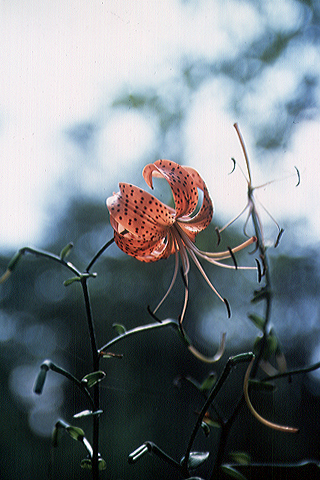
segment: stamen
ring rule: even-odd
[[[298,433],[300,429],[291,427],[278,425],[263,418],[254,408],[250,400],[248,390],[249,380],[251,371],[255,358],[253,357],[249,365],[245,375],[244,383],[243,388],[245,400],[250,411],[258,421],[268,427],[278,431],[292,433]]]
[[[197,358],[202,361],[206,363],[214,363],[220,360],[225,350],[225,345],[226,333],[223,333],[222,336],[219,348],[216,353],[213,357],[208,357],[199,352],[193,345],[189,345],[188,348],[191,353]]]
[[[227,228],[232,225],[235,221],[239,219],[244,212],[245,212],[249,205],[249,203],[247,203],[247,204],[241,212],[235,217],[231,220],[225,225],[221,228],[219,230],[219,234],[221,233]]]
[[[217,235],[218,239],[217,244],[218,247],[219,245],[221,240],[220,231],[218,227],[215,227],[215,231]]]
[[[223,298],[212,284],[206,274],[203,268],[195,254],[192,250],[188,250],[191,257],[197,267],[205,280],[209,286],[214,292],[222,302],[226,303],[224,298]]]
[[[256,258],[255,260],[257,265],[258,277],[258,283],[260,283],[262,278],[261,266],[259,260]]]
[[[228,314],[228,318],[231,318],[231,310],[230,305],[227,299],[225,297],[223,300],[226,306]]]
[[[233,167],[231,171],[230,171],[228,175],[230,175],[235,171],[236,165],[236,161],[232,156],[231,159],[233,163]]]
[[[274,243],[274,248],[276,248],[279,244],[281,238],[284,232],[284,230],[285,229],[281,228],[278,234],[275,244]]]
[[[179,322],[182,328],[182,324],[186,310],[188,301],[189,290],[188,287],[188,278],[189,277],[185,276],[185,295],[184,302],[181,315],[180,316]]]
[[[229,253],[230,251],[230,255],[234,263],[235,268],[237,271],[238,267],[235,256],[231,248],[229,246],[228,248]]]
[[[301,185],[300,184],[300,173],[297,167],[296,166],[294,167],[296,170],[298,178],[298,181],[296,185],[297,186]]]
[[[171,291],[176,280],[178,270],[179,262],[179,258],[177,250],[175,253],[175,267],[173,276],[171,282],[167,291],[157,306],[153,311],[153,313],[154,315],[166,299]]]
[[[188,288],[188,287],[185,274],[184,275],[183,267],[181,267],[180,270],[183,281],[186,288]]]
[[[152,318],[156,320],[157,322],[162,323],[162,320],[159,319],[151,309],[149,305],[148,304],[147,309],[148,313],[152,316]]]

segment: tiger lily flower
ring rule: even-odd
[[[196,170],[190,167],[180,165],[172,161],[162,159],[146,165],[143,170],[143,176],[148,186],[153,190],[153,177],[165,178],[171,187],[175,208],[168,206],[149,193],[138,187],[127,183],[119,183],[120,191],[107,199],[107,207],[110,213],[110,221],[114,231],[114,241],[122,251],[143,262],[154,262],[168,257],[175,253],[175,268],[171,283],[166,293],[154,311],[154,314],[166,298],[174,285],[177,275],[180,255],[185,286],[185,298],[180,320],[181,325],[185,313],[188,297],[188,274],[190,267],[189,257],[193,260],[207,283],[226,306],[230,316],[230,310],[227,300],[220,295],[207,276],[199,260],[203,259],[213,264],[233,269],[240,268],[256,268],[222,264],[221,261],[230,258],[234,259],[234,253],[246,247],[256,241],[255,236],[229,251],[219,252],[205,252],[198,249],[194,242],[197,234],[206,229],[211,222],[213,214],[213,204],[204,181]],[[199,197],[198,188],[203,194],[201,207],[197,210]]]

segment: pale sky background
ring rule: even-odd
[[[157,138],[158,127],[153,118],[128,110],[115,111],[109,108],[118,92],[160,86],[179,75],[179,67],[185,57],[206,59],[210,61],[235,58],[243,46],[253,41],[266,27],[291,31],[302,19],[301,5],[297,2],[270,0],[257,9],[254,2],[218,1],[181,2],[174,0],[140,2],[131,0],[68,0],[62,3],[45,0],[0,0],[0,223],[0,249],[7,253],[27,244],[40,245],[43,234],[50,229],[50,208],[64,207],[61,185],[65,181],[79,191],[105,200],[117,187],[119,181],[131,181],[123,176],[124,166],[131,172],[140,157],[150,155],[149,161],[154,162],[153,151]],[[320,51],[313,46],[297,45],[286,52],[286,56],[265,69],[262,80],[245,93],[242,100],[248,114],[242,118],[234,118],[228,107],[231,97],[232,81],[219,75],[202,85],[189,100],[188,116],[182,132],[187,163],[198,169],[206,181],[219,214],[227,220],[239,212],[246,202],[246,183],[240,172],[228,177],[232,164],[229,157],[235,157],[240,164],[243,156],[232,124],[238,121],[248,147],[255,184],[283,177],[294,172],[294,164],[300,169],[301,185],[295,189],[296,177],[275,184],[260,192],[263,203],[279,222],[288,215],[300,223],[294,233],[296,240],[304,245],[318,243],[320,230],[319,169],[320,126],[319,119],[295,124],[291,143],[286,151],[277,151],[282,161],[263,172],[254,159],[259,154],[253,147],[254,127],[266,122],[279,103],[291,95],[305,71],[320,75]],[[93,122],[98,118],[104,118],[90,162],[64,135],[65,131],[82,122]]]

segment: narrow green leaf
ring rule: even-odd
[[[73,418],[80,418],[90,416],[101,415],[103,412],[103,410],[99,410],[93,411],[89,410],[85,410],[83,411],[73,415]]]
[[[80,464],[81,468],[89,470],[92,470],[92,463],[91,459],[85,458],[87,459],[83,459]]]
[[[102,358],[106,359],[113,358],[121,359],[123,358],[123,354],[117,354],[110,352],[99,352],[102,354]]]
[[[248,465],[251,461],[251,459],[249,455],[245,452],[232,452],[231,451],[230,456],[233,460],[241,465]]]
[[[60,253],[60,257],[62,260],[69,255],[73,247],[73,244],[74,243],[70,242],[62,249]]]
[[[204,433],[207,438],[210,434],[210,428],[208,424],[209,423],[207,423],[203,421],[201,424],[201,427],[204,432]]]
[[[75,282],[80,282],[81,280],[82,279],[78,276],[74,277],[68,279],[63,282],[64,287],[65,286],[68,286]]]
[[[262,357],[264,360],[268,360],[277,350],[278,341],[276,336],[275,335],[271,333],[267,338],[265,343],[263,352]],[[262,337],[258,336],[255,341],[254,344],[253,348],[253,352],[257,355],[261,352],[260,351],[262,344]]]
[[[211,390],[214,385],[216,382],[217,377],[215,373],[213,372],[211,372],[203,382],[200,387],[200,391],[202,391],[202,392]]]
[[[126,333],[126,328],[121,324],[115,323],[113,324],[112,325],[113,329],[114,328],[118,335],[122,335]]]
[[[187,480],[204,480],[200,477],[188,477],[190,478],[186,479]]]
[[[9,271],[13,271],[15,267],[21,258],[22,256],[22,254],[19,250],[12,258],[9,263],[7,268],[8,268]]]
[[[129,453],[128,460],[129,464],[131,464],[135,463],[143,456],[150,451],[149,450],[148,446],[145,443],[140,446],[133,452],[130,455]]]
[[[205,462],[209,456],[209,452],[191,452],[189,457],[188,464],[188,468],[191,469],[195,469],[197,468]],[[184,456],[179,463],[183,464],[184,460]]]
[[[256,390],[268,392],[272,393],[273,392],[276,390],[276,386],[268,382],[262,382],[258,380],[254,379],[250,379],[249,382],[250,387]]]
[[[255,304],[264,299],[268,297],[269,294],[266,288],[264,287],[260,288],[262,289],[256,290],[254,291],[254,295],[252,299],[251,298],[251,303]]]
[[[12,258],[9,263],[6,271],[0,278],[0,284],[5,282],[9,277],[17,264],[21,258],[22,256],[22,254],[19,250]]]
[[[99,458],[98,461],[98,469],[101,471],[106,470],[107,466],[106,462],[103,458]]]
[[[260,329],[262,332],[264,329],[265,322],[264,318],[258,315],[254,314],[249,314],[248,317],[256,327]]]
[[[208,426],[217,428],[221,428],[221,426],[219,422],[214,420],[208,416],[206,415],[203,420]]]
[[[237,480],[247,480],[245,476],[233,468],[228,466],[222,465],[221,468],[224,473],[231,477],[236,479]]]
[[[106,377],[106,373],[102,371],[96,371],[98,372],[93,372],[89,374],[88,374],[82,378],[81,382],[84,384],[89,388],[90,388],[94,385],[99,382]]]
[[[69,425],[69,426],[65,428],[66,432],[74,439],[78,441],[83,442],[83,438],[85,437],[85,433],[84,432],[81,428]]]
[[[33,392],[39,395],[42,393],[44,385],[46,378],[47,373],[49,369],[48,365],[45,363],[41,365],[40,370],[35,381]]]

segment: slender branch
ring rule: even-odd
[[[42,364],[40,368],[40,372],[35,383],[34,392],[37,394],[41,394],[45,380],[46,373],[49,369],[63,376],[72,382],[86,395],[90,402],[94,411],[95,411],[95,406],[94,401],[86,386],[69,372],[60,367],[56,365],[50,360],[45,360]]]
[[[107,242],[107,243],[103,245],[95,255],[86,268],[86,272],[90,272],[89,271],[92,267],[94,264],[104,252],[108,247],[114,243],[114,237]]]
[[[81,279],[81,283],[84,297],[86,312],[87,319],[89,330],[93,360],[93,371],[99,370],[99,356],[97,353],[97,347],[95,331],[92,314],[89,293],[87,283],[87,279],[88,278],[84,277]]]
[[[254,355],[250,352],[242,354],[229,358],[222,373],[213,388],[208,398],[204,404],[201,410],[191,435],[189,441],[184,458],[183,465],[184,470],[185,474],[188,474],[188,465],[191,449],[199,429],[201,426],[203,419],[211,404],[221,389],[228,377],[230,373],[234,366],[240,363],[251,361]]]
[[[144,331],[151,330],[168,326],[172,326],[178,329],[178,325],[176,321],[170,319],[166,319],[168,320],[165,320],[160,323],[155,323],[137,327],[122,334],[116,337],[99,349],[98,353],[103,356],[103,352],[121,340],[122,340],[130,336],[140,333]]]
[[[306,373],[316,370],[320,368],[320,362],[318,362],[310,366],[280,373],[272,376],[266,377],[260,380],[262,382],[268,382],[273,381],[277,379],[288,377],[295,375]]]
[[[78,276],[82,275],[81,274],[81,273],[71,262],[67,262],[59,256],[49,252],[38,249],[36,249],[29,247],[25,247],[21,249],[20,248],[19,252],[22,255],[26,253],[30,253],[31,254],[49,259],[59,263],[67,268],[72,272]]]
[[[147,453],[152,453],[159,457],[162,460],[168,464],[180,470],[181,470],[181,465],[175,460],[167,454],[155,444],[147,440],[144,444],[139,447],[133,452],[128,456],[128,462],[131,464],[135,463],[143,456]]]
[[[87,283],[87,277],[82,277],[81,282],[84,298],[86,311],[87,321],[89,329],[89,333],[91,342],[91,346],[93,359],[93,371],[98,371],[100,358],[97,348],[96,338],[95,331],[88,288]],[[93,480],[97,480],[99,477],[99,468],[98,464],[99,454],[99,435],[100,419],[98,415],[93,417],[93,437],[92,446],[93,450],[92,461],[92,472]],[[99,410],[100,406],[100,393],[99,382],[93,386],[93,396],[94,400],[95,410]]]

